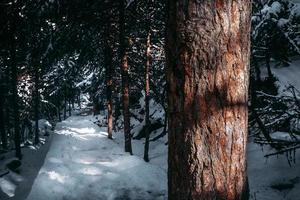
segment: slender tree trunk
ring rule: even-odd
[[[112,93],[113,87],[112,82],[113,84],[112,75],[112,50],[109,43],[108,44],[108,40],[106,40],[105,43],[104,55],[106,71],[106,90],[107,104],[108,114],[107,118],[108,128],[108,138],[111,139],[112,139],[113,121],[113,110]],[[107,34],[109,34],[108,32]]]
[[[116,132],[117,130],[117,122],[121,114],[121,110],[120,112],[121,107],[120,104],[121,104],[120,95],[119,93],[116,94],[118,95],[116,99],[115,97],[115,104],[114,109],[115,107],[114,118],[114,125],[113,127]]]
[[[5,121],[4,121],[5,123],[7,139],[8,143],[10,140],[11,135],[12,137],[11,130],[11,110],[8,108],[9,106],[7,102],[3,105],[6,105],[5,114]]]
[[[126,40],[125,33],[125,8],[126,4],[125,0],[120,0],[120,10],[119,8],[120,16],[120,48],[121,64],[122,84],[122,93],[123,109],[124,127],[125,147],[125,152],[129,152],[131,155],[132,153],[131,139],[130,126],[130,121],[129,100],[129,73],[128,60]]]
[[[69,108],[68,113],[69,111],[69,116],[71,116],[71,110],[72,110],[71,106],[72,102],[71,104],[71,99],[69,97],[68,106],[68,110]]]
[[[38,144],[39,142],[39,127],[38,123],[39,117],[39,100],[40,102],[39,97],[39,68],[37,67],[36,66],[34,70],[35,72],[35,104],[34,108],[35,118],[35,136],[34,140],[35,144]]]
[[[261,71],[257,61],[254,59],[253,58],[253,63],[255,68],[256,80],[259,85],[261,82]]]
[[[11,75],[12,93],[11,97],[12,97],[13,112],[14,126],[14,140],[15,144],[16,156],[17,158],[22,159],[21,149],[20,144],[20,129],[19,110],[18,95],[18,91],[17,86],[18,88],[18,82],[17,78],[18,74],[17,64],[16,57],[16,40],[15,36],[16,30],[16,25],[14,20],[16,13],[14,13],[14,15],[10,25],[11,25],[11,47],[10,52],[11,66]],[[14,9],[14,6],[11,7]]]
[[[75,106],[75,96],[73,96],[72,99],[72,110],[74,110]]]
[[[267,53],[266,58],[266,64],[268,75],[268,77],[273,77],[273,74],[272,74],[270,62],[271,58],[270,53]]]
[[[57,107],[58,119],[60,123],[62,121],[61,117],[60,106]]]
[[[149,109],[150,91],[150,85],[149,74],[151,58],[151,43],[150,38],[151,40],[151,35],[150,30],[148,30],[148,34],[146,42],[146,55],[145,74],[145,135],[146,135],[145,139],[144,156],[144,160],[147,162],[149,162],[149,142],[150,132],[149,128],[150,124]]]
[[[193,0],[168,0],[167,50],[167,65],[169,134],[168,179],[169,200],[211,200],[216,199],[225,200],[234,200],[247,199],[248,195],[246,168],[246,154],[248,110],[247,106],[248,96],[248,87],[250,44],[250,28],[251,0],[230,0],[226,1],[220,0],[205,1]]]
[[[4,99],[2,95],[3,95],[0,91],[0,129],[1,139],[2,147],[4,150],[7,149],[7,136],[5,128],[4,115]],[[1,87],[2,88],[2,85],[0,85]],[[4,90],[0,90],[2,91]]]
[[[64,89],[64,121],[67,117],[67,95],[66,92],[67,94],[66,88],[66,84],[65,82]]]
[[[81,101],[80,97],[81,93],[79,91],[79,94],[77,98],[78,103],[77,101],[79,109],[81,109]]]

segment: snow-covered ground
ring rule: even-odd
[[[263,156],[276,151],[269,146],[265,146],[263,147],[250,141],[248,145],[247,159],[248,167],[248,172],[250,188],[251,200],[296,200],[300,199],[300,153],[295,151],[295,163],[289,164],[286,154],[266,158]],[[289,67],[272,67],[272,71],[277,78],[280,92],[282,92],[290,84],[294,86],[299,90],[300,88],[300,59],[296,60],[294,59]],[[290,136],[288,133],[275,132],[271,136],[272,138],[289,140]],[[262,75],[267,76],[266,68],[262,68]],[[292,151],[292,155],[287,156],[294,156]]]
[[[250,189],[250,200],[296,200],[300,199],[300,154],[296,152],[296,163],[292,163],[290,167],[286,155],[282,155],[266,158],[263,156],[269,153],[274,152],[268,145],[263,147],[257,144],[251,142],[248,144],[247,159],[248,169],[248,173]]]
[[[278,83],[280,91],[283,91],[286,87],[287,86],[291,85],[295,86],[299,91],[300,87],[300,58],[297,59],[292,61],[289,67],[272,67],[272,72],[278,79]],[[260,70],[262,70],[262,76],[265,77],[267,76],[267,72],[266,67],[264,67]]]
[[[4,193],[0,194],[0,199],[29,200],[58,200],[62,199],[74,200],[89,199],[93,200],[136,199],[167,199],[167,153],[166,136],[150,144],[150,164],[142,161],[144,144],[144,140],[132,140],[133,156],[123,152],[124,142],[122,131],[114,133],[114,140],[107,140],[106,127],[98,127],[93,121],[105,121],[104,116],[100,115],[96,117],[90,116],[83,110],[73,113],[80,115],[86,114],[88,116],[73,116],[62,122],[57,124],[55,130],[49,152],[44,159],[50,142],[43,146],[39,150],[29,149],[24,149],[24,157],[20,175],[13,173],[0,178],[0,186]],[[300,199],[300,154],[296,151],[295,163],[289,165],[286,155],[282,155],[265,158],[264,155],[274,152],[269,146],[261,146],[249,141],[247,154],[248,172],[251,200],[295,200]],[[285,85],[293,84],[296,88],[300,89],[300,60],[292,62],[292,66],[285,68],[272,68],[273,72],[278,79],[281,90]],[[132,119],[133,133],[141,129],[144,123]],[[272,137],[281,138],[283,133],[275,133]],[[155,112],[158,118],[162,116],[161,112]],[[151,104],[152,110],[160,109]],[[156,134],[161,133],[162,128],[157,130]]]
[[[32,185],[40,169],[44,162],[45,157],[48,151],[52,138],[52,134],[48,136],[44,136],[45,132],[45,127],[47,127],[47,132],[51,133],[51,126],[47,120],[42,119],[39,120],[40,136],[41,143],[37,146],[30,145],[22,148],[22,156],[23,154],[22,164],[19,170],[19,174],[6,169],[6,164],[11,161],[15,159],[14,156],[15,152],[11,151],[0,156],[0,175],[6,172],[10,172],[7,175],[0,177],[0,200],[21,200],[29,194]]]
[[[143,161],[140,157],[124,153],[122,144],[117,140],[109,140],[104,129],[100,128],[92,122],[94,118],[90,116],[75,116],[69,118],[61,123],[57,124],[51,147],[46,157],[45,162],[36,179],[27,200],[40,200],[44,199],[55,200],[69,199],[70,200],[88,200],[133,199],[147,199],[145,200],[166,199],[167,180],[166,171],[158,166]]]

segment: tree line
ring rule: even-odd
[[[280,65],[288,65],[290,56],[299,54],[299,16],[293,12],[293,4],[287,1],[249,1],[245,0],[233,1],[194,1],[180,0],[176,1],[140,0],[129,1],[123,0],[84,1],[78,0],[46,0],[42,1],[24,0],[5,0],[0,3],[0,39],[1,50],[0,55],[0,126],[2,151],[14,149],[18,158],[22,158],[21,147],[29,140],[35,144],[39,143],[39,119],[46,118],[57,121],[67,118],[77,103],[80,108],[80,97],[82,93],[89,93],[96,114],[101,110],[106,110],[108,139],[113,139],[113,132],[121,118],[124,135],[124,150],[133,155],[131,142],[132,136],[130,120],[135,117],[131,110],[140,108],[144,124],[143,133],[139,137],[145,139],[144,160],[149,162],[149,146],[153,123],[150,111],[150,100],[159,103],[166,114],[161,122],[165,129],[158,137],[168,134],[169,163],[169,199],[247,199],[246,148],[248,128],[248,96],[255,96],[252,91],[262,90],[270,93],[270,87],[261,88],[257,85],[270,85],[275,87],[270,65],[272,58]],[[263,62],[268,69],[268,78],[262,81],[260,67]],[[139,101],[142,97],[144,102],[142,108]],[[250,91],[248,91],[249,78],[251,81]],[[279,5],[280,10],[271,9]],[[279,44],[286,44],[281,48],[277,48]],[[29,133],[25,135],[26,127]]]

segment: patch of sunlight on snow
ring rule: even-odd
[[[15,193],[16,185],[9,181],[4,178],[0,178],[0,186],[2,191],[10,197],[12,197],[16,194],[13,193]]]
[[[93,134],[97,131],[93,128],[69,128],[70,130],[80,134]]]
[[[100,161],[102,162],[98,162],[96,163],[107,167],[115,167],[119,165],[119,163],[118,162],[114,162]]]
[[[74,160],[76,163],[88,165],[95,163],[96,162],[89,161],[85,159],[78,159]]]
[[[65,135],[72,135],[75,133],[73,132],[72,131],[63,129],[64,130],[55,131],[56,134]]]
[[[64,127],[67,128],[62,130],[56,131],[55,132],[56,134],[63,135],[69,135],[75,138],[82,140],[89,140],[88,137],[102,137],[106,136],[107,138],[107,133],[105,132],[99,131],[101,132],[96,132],[96,129],[94,128],[78,128]]]
[[[59,182],[60,183],[64,183],[66,178],[68,177],[66,176],[60,175],[60,174],[54,171],[49,171],[51,172],[47,172],[48,175],[51,180],[55,180]]]
[[[100,131],[100,134],[103,136],[107,136],[107,132]]]
[[[61,130],[59,131],[55,131],[56,134],[69,136],[69,135],[73,137],[77,138],[81,140],[86,140],[88,139],[84,137],[80,135],[79,135],[75,132],[68,130]]]
[[[28,147],[33,150],[37,150],[37,148],[35,146],[31,145]]]
[[[87,167],[89,168],[84,168],[81,170],[79,172],[86,175],[94,175],[92,176],[102,175],[102,171],[98,168],[94,167]]]

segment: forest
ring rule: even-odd
[[[0,200],[300,200],[300,195],[300,48],[300,0],[91,0],[0,0]]]

